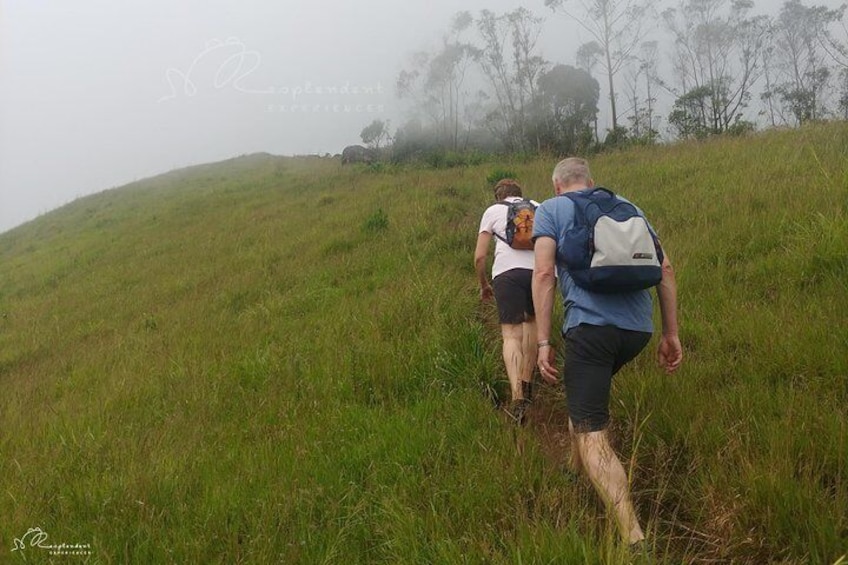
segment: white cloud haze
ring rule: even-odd
[[[260,151],[282,154],[338,152],[345,145],[359,141],[358,134],[372,119],[389,117],[395,110],[394,80],[407,54],[437,38],[459,7],[447,0],[406,2],[371,0],[353,3],[336,0],[286,1],[176,1],[154,0],[119,2],[92,0],[72,3],[55,0],[24,0],[3,2],[0,18],[0,232],[80,196],[180,167]],[[512,9],[514,0],[463,5],[463,9]]]
[[[550,60],[572,64],[575,45],[587,40],[576,25],[544,8],[544,0],[474,0],[459,4],[446,0],[362,0],[354,3],[337,0],[143,0],[112,1],[0,0],[0,233],[78,197],[180,167],[261,151],[277,154],[337,153],[347,144],[359,142],[359,131],[374,119],[399,120],[394,81],[414,51],[434,46],[457,10],[502,12],[523,6],[548,19],[541,53]]]

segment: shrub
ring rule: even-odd
[[[362,227],[363,231],[370,233],[378,233],[384,231],[388,228],[388,215],[379,207],[372,215],[367,218]]]
[[[493,186],[503,179],[508,178],[516,178],[517,176],[515,172],[511,170],[505,169],[495,169],[488,175],[486,179],[489,184]]]

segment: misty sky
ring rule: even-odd
[[[109,0],[0,0],[0,233],[81,196],[181,167],[261,151],[277,154],[338,153],[345,145],[359,142],[359,131],[374,119],[392,119],[393,125],[400,125],[394,83],[414,51],[435,46],[457,10],[506,12],[521,5],[548,18],[541,46],[543,57],[572,65],[574,48],[585,40],[577,26],[544,8],[544,0],[473,0],[460,3],[447,0],[275,0]]]

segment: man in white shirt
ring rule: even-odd
[[[485,211],[481,220],[474,258],[475,268],[480,285],[481,299],[486,302],[494,297],[497,304],[503,339],[503,357],[510,384],[512,400],[508,414],[519,424],[524,424],[526,410],[530,400],[532,377],[537,355],[535,313],[532,296],[532,279],[534,263],[534,253],[532,249],[515,249],[506,242],[507,218],[511,203],[522,201],[522,189],[514,179],[503,179],[495,186],[494,195],[497,202]],[[491,284],[487,276],[486,265],[489,248],[493,235],[496,239]]]

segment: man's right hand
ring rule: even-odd
[[[556,353],[552,346],[549,345],[538,348],[537,363],[540,373],[544,380],[550,384],[554,385],[558,383],[558,371],[555,364],[556,362]]]
[[[682,345],[677,334],[667,335],[663,334],[658,349],[658,359],[660,366],[664,368],[666,372],[670,374],[676,371],[682,363],[683,357]]]
[[[486,302],[490,302],[494,297],[493,290],[490,285],[485,285],[487,286],[481,287],[480,293],[481,301]]]

